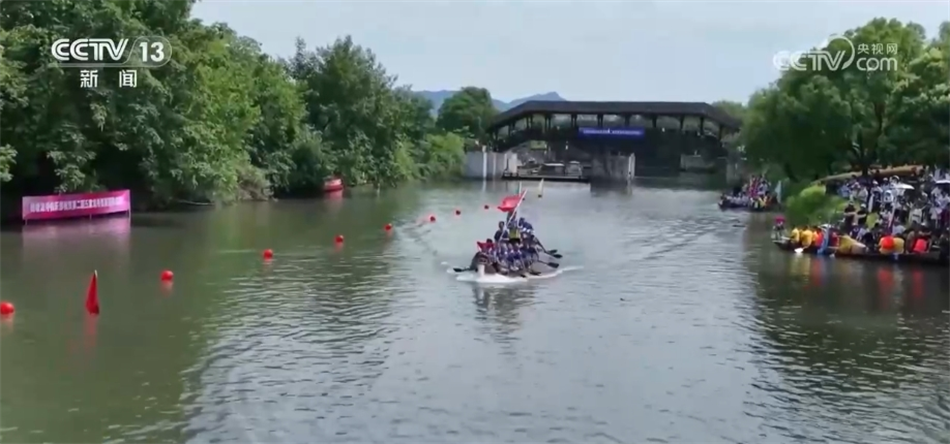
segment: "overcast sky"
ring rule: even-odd
[[[416,90],[456,89],[468,85],[487,87],[495,98],[508,100],[554,90],[569,100],[680,101],[745,100],[755,90],[778,77],[771,58],[776,51],[806,50],[821,43],[830,35],[862,24],[875,17],[893,17],[922,24],[932,36],[941,21],[950,19],[950,4],[947,0],[878,2],[756,1],[730,1],[518,2],[290,1],[205,0],[195,5],[194,14],[207,22],[225,22],[240,33],[259,41],[266,52],[281,56],[293,54],[295,37],[302,36],[311,47],[324,45],[347,33],[358,43],[372,49],[387,69]]]

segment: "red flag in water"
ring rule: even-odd
[[[89,284],[85,304],[86,309],[88,313],[98,315],[100,312],[97,284],[98,276],[97,271],[94,271]]]
[[[521,200],[521,195],[512,195],[504,198],[501,203],[498,207],[498,209],[504,212],[511,212],[517,207]]]

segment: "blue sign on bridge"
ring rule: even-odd
[[[642,128],[593,128],[583,127],[579,129],[579,134],[583,136],[603,136],[621,138],[642,138],[646,131]]]

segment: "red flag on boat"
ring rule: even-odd
[[[98,299],[97,280],[98,275],[96,270],[93,272],[87,291],[87,295],[85,303],[85,306],[88,313],[98,315],[100,311]]]
[[[498,207],[499,210],[505,212],[511,212],[517,208],[520,203],[522,199],[522,195],[509,195],[511,196],[506,196]]]

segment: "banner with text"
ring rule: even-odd
[[[60,219],[130,212],[130,190],[125,190],[116,191],[89,193],[51,195],[43,196],[27,196],[22,199],[22,217],[23,221]]]
[[[622,138],[642,138],[646,131],[642,128],[598,128],[582,127],[578,129],[581,136],[602,136]]]

